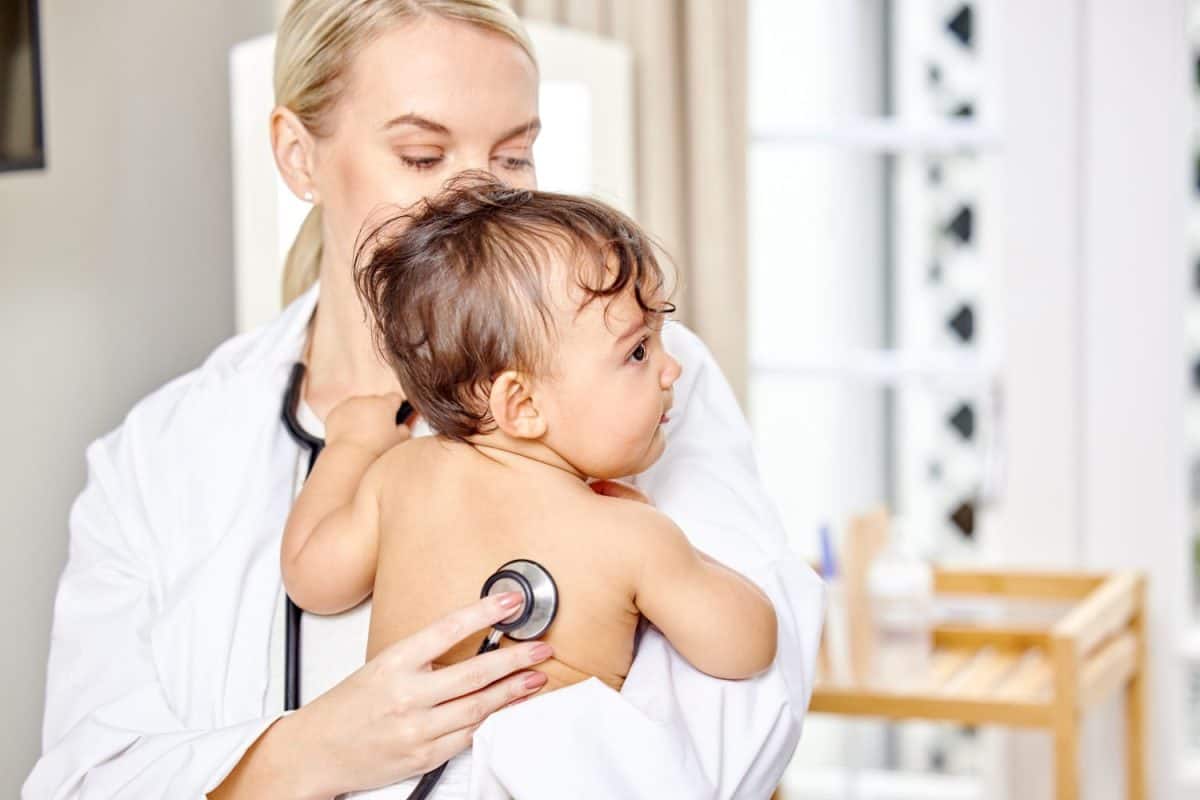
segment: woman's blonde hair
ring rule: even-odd
[[[519,18],[502,0],[294,0],[280,23],[275,49],[274,84],[276,105],[290,109],[315,136],[323,133],[327,115],[343,88],[341,80],[356,54],[379,33],[395,25],[428,14],[461,21],[508,36],[536,62],[533,47]],[[305,219],[288,254],[285,264],[282,287],[283,302],[285,306],[316,282],[323,246],[320,207],[314,205]]]

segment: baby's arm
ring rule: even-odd
[[[718,563],[694,548],[681,530],[661,512],[642,506],[639,514],[646,522],[632,539],[641,567],[636,566],[636,604],[643,615],[659,628],[677,651],[698,669],[717,678],[732,679],[748,678],[770,666],[776,654],[777,623],[773,605],[760,589],[740,574]]]
[[[352,398],[336,407],[327,419],[327,443],[289,515],[281,549],[281,566],[285,588],[294,602],[304,610],[319,614],[332,614],[354,607],[372,592],[378,551],[379,507],[385,462],[378,457],[389,448],[408,438],[408,428],[394,425],[398,396]]]

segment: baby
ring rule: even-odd
[[[415,212],[385,225],[368,242],[366,263],[357,273],[359,291],[374,320],[376,341],[413,405],[438,434],[393,445],[397,398],[351,398],[334,409],[327,419],[327,445],[289,517],[283,544],[283,576],[288,593],[301,608],[319,614],[340,613],[374,593],[367,658],[479,596],[481,584],[506,561],[530,558],[548,569],[559,589],[559,612],[544,637],[555,656],[537,667],[549,677],[544,692],[596,677],[619,691],[630,668],[640,615],[658,627],[681,655],[698,669],[718,678],[745,679],[770,666],[776,653],[776,619],[771,603],[753,583],[695,550],[675,523],[648,504],[598,495],[587,481],[634,475],[651,467],[666,447],[664,431],[680,366],[663,348],[661,327],[672,307],[663,296],[664,277],[648,239],[629,218],[594,200],[507,187],[475,177],[458,180]],[[433,666],[446,666],[474,656],[487,631],[471,632]]]

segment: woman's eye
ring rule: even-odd
[[[529,158],[521,158],[517,157],[501,156],[499,158],[504,168],[515,171],[520,170],[524,170],[532,168],[534,162]]]
[[[428,170],[440,163],[442,157],[417,157],[401,156],[402,162],[409,167],[418,170]]]

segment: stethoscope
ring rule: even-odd
[[[538,563],[525,559],[517,559],[504,564],[484,582],[480,597],[515,591],[523,594],[524,602],[519,611],[495,624],[478,649],[477,655],[496,649],[505,635],[514,640],[523,641],[538,638],[549,628],[557,613],[558,601],[557,587],[550,573]],[[310,474],[325,443],[302,428],[296,416],[306,369],[302,362],[297,362],[292,368],[285,392],[281,417],[285,427],[294,440],[309,451],[306,476]],[[302,610],[287,596],[286,601],[285,665],[285,710],[294,710],[300,706],[300,638]],[[446,764],[442,765],[423,776],[407,800],[422,800],[428,796],[445,770]],[[396,425],[405,424],[413,414],[413,406],[405,399],[396,414]]]

